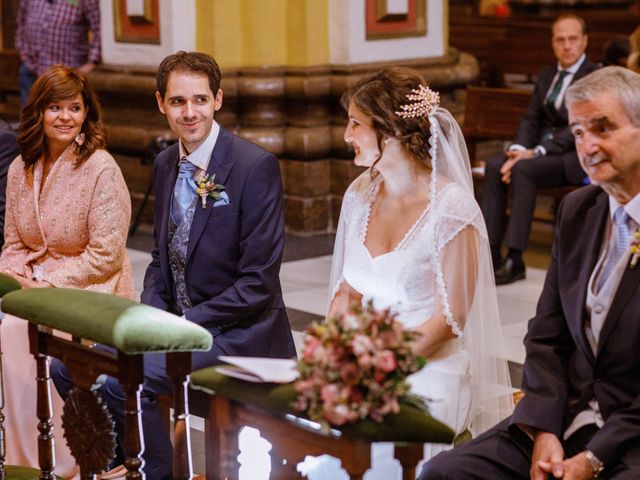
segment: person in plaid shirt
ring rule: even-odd
[[[20,84],[21,104],[25,104],[30,90],[36,78],[55,63],[77,68],[84,73],[89,73],[100,60],[101,50],[99,0],[21,0],[17,18],[16,48],[19,50],[21,61],[19,76]]]

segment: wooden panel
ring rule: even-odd
[[[19,56],[17,50],[0,50],[0,92],[4,91],[19,92],[19,86],[18,73],[20,62]]]
[[[532,95],[530,92],[523,90],[502,88],[468,87],[465,108],[464,132],[465,137],[471,137],[475,139],[487,139],[510,140],[515,136],[520,120],[526,110]]]
[[[543,67],[555,61],[553,55],[551,45],[551,26],[554,20],[562,11],[547,10],[538,14],[515,14],[509,18],[482,17],[475,15],[470,7],[452,3],[450,15],[450,45],[473,55],[478,59],[481,71],[480,78],[481,83],[492,86],[502,86],[504,74],[515,73],[533,76]],[[582,9],[575,12],[586,20],[589,38],[587,53],[591,60],[597,62],[602,60],[604,44],[615,35],[630,35],[640,22],[640,17],[638,13],[621,9]]]

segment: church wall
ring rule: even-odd
[[[339,96],[362,75],[392,64],[410,65],[420,70],[431,85],[443,91],[443,100],[455,111],[454,90],[474,80],[478,74],[477,64],[471,56],[446,48],[447,0],[420,0],[426,7],[426,32],[418,36],[366,40],[364,11],[367,0],[159,0],[160,43],[156,45],[115,41],[111,1],[101,0],[105,38],[105,63],[92,76],[104,105],[110,136],[110,147],[116,154],[131,190],[135,210],[142,198],[150,177],[150,167],[139,162],[145,148],[155,137],[171,134],[155,104],[155,68],[164,56],[179,49],[205,51],[215,57],[222,67],[224,100],[222,109],[215,117],[223,126],[272,152],[279,158],[284,182],[286,227],[290,233],[307,234],[333,231],[338,217],[343,191],[362,170],[352,165],[352,155],[342,137],[347,116],[339,106]],[[151,221],[152,208],[147,207],[143,219]]]

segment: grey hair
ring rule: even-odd
[[[640,75],[626,68],[618,66],[608,66],[595,71],[577,81],[568,88],[565,97],[565,102],[568,109],[573,103],[589,102],[604,93],[609,93],[616,98],[629,119],[634,126],[640,126]]]

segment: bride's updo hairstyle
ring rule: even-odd
[[[343,94],[340,101],[343,108],[347,111],[351,101],[363,113],[371,118],[373,127],[376,133],[379,152],[383,152],[384,146],[383,141],[384,137],[390,137],[398,139],[403,147],[418,161],[431,171],[431,160],[429,152],[430,123],[426,114],[414,116],[401,116],[397,112],[402,111],[404,106],[412,102],[407,98],[417,89],[426,85],[424,78],[415,70],[405,67],[391,67],[363,77]]]

